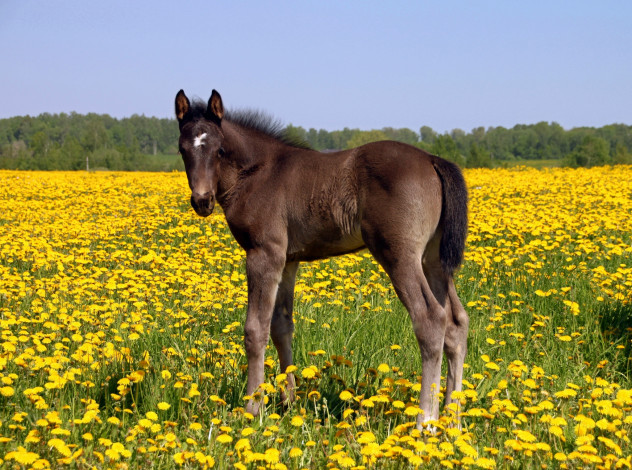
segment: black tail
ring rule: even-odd
[[[462,264],[468,225],[468,196],[466,184],[460,168],[456,164],[437,157],[433,161],[434,167],[442,182],[442,210],[441,221],[443,233],[440,243],[440,259],[445,272],[450,275]]]

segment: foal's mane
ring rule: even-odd
[[[296,136],[289,135],[281,121],[264,111],[251,109],[241,109],[237,110],[228,110],[223,119],[246,129],[254,130],[281,142],[282,143],[289,146],[302,149],[312,149],[308,143]],[[207,104],[200,100],[196,100],[192,103],[189,111],[192,119],[199,119],[205,116]]]

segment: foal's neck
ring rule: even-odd
[[[284,144],[258,131],[242,127],[226,120],[222,125],[222,131],[224,135],[224,145],[226,156],[221,162],[218,184],[218,201],[223,208],[235,197],[239,189],[239,181],[244,179],[248,175],[252,175],[262,168],[278,154]]]
[[[279,152],[279,146],[284,145],[273,138],[262,133],[256,130],[245,128],[227,121],[223,123],[222,128],[225,139],[225,146],[230,155],[233,164],[240,170],[247,169],[253,166],[262,164]]]

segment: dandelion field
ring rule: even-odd
[[[572,169],[467,170],[465,174],[470,193],[470,226],[465,265],[457,274],[457,288],[471,318],[460,427],[450,409],[443,412],[435,434],[415,430],[422,363],[408,317],[379,266],[366,252],[301,265],[296,284],[294,346],[299,399],[286,409],[279,400],[286,379],[270,342],[266,361],[265,408],[257,418],[245,413],[246,360],[242,342],[246,307],[245,254],[232,239],[221,212],[200,220],[188,205],[189,194],[184,173],[0,172],[0,468],[310,468],[632,468],[632,166]]]

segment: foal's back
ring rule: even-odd
[[[380,224],[380,231],[398,237],[419,232],[419,241],[427,242],[421,231],[434,233],[441,213],[441,183],[433,167],[433,156],[403,143],[384,141],[369,144],[349,150],[325,154],[300,150],[288,155],[280,155],[272,165],[268,176],[277,190],[284,193],[282,210],[288,223],[288,260],[307,261],[352,252],[365,247],[362,230],[374,230]]]

